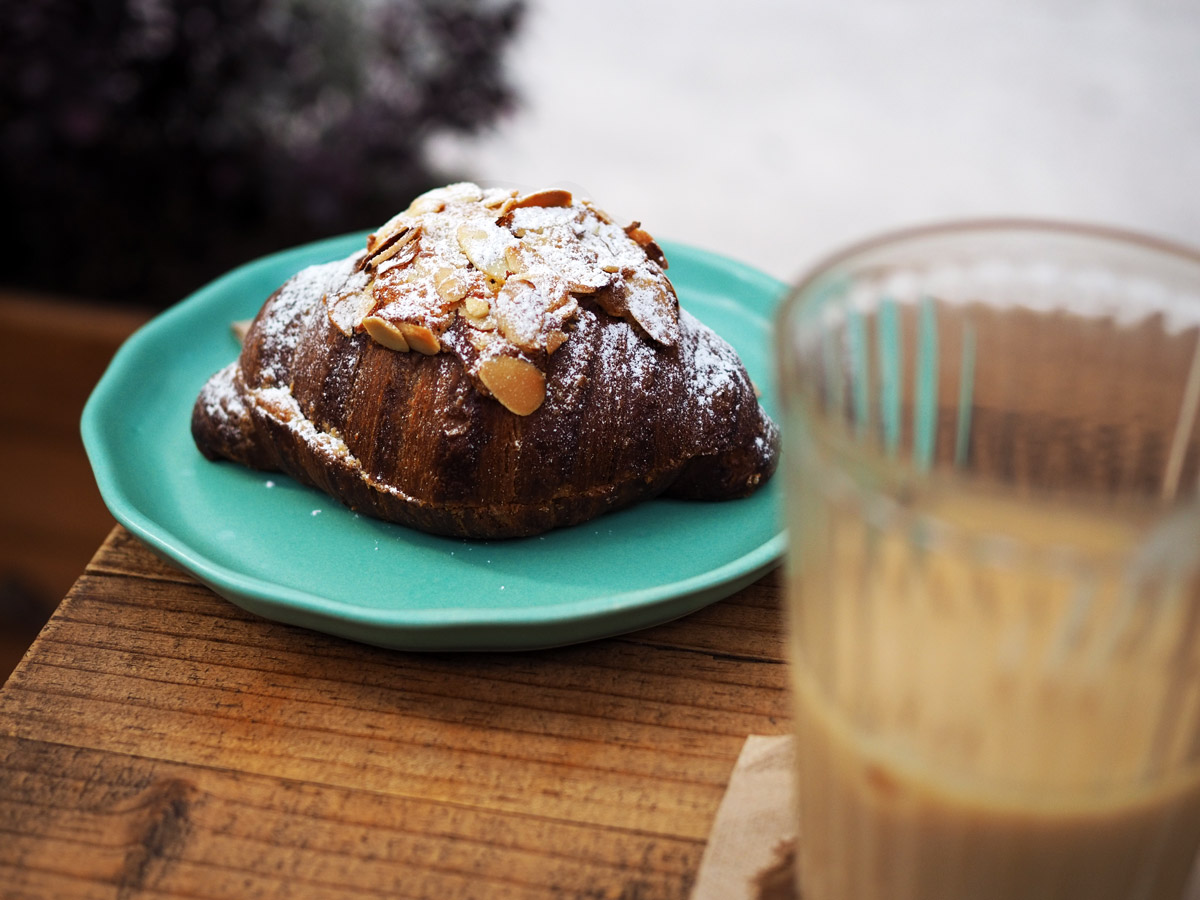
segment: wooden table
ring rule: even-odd
[[[120,526],[112,532],[0,693],[0,896],[7,898],[372,898],[578,898],[687,898],[722,793],[746,735],[785,733],[789,725],[778,571],[732,597],[677,622],[627,636],[562,649],[514,654],[417,654],[383,650],[260,619],[233,606],[155,556]]]

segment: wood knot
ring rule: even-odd
[[[192,784],[177,777],[154,782],[140,795],[129,813],[131,817],[128,847],[122,868],[117,875],[118,899],[123,900],[134,895],[154,880],[158,879],[180,853],[190,831],[191,808],[200,791]]]

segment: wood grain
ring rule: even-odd
[[[506,654],[415,654],[378,649],[257,618],[224,601],[154,556],[119,527],[115,529],[0,694],[0,895],[7,897],[125,897],[686,898],[712,821],[740,747],[749,733],[784,733],[789,727],[778,573],[685,619],[625,637],[548,651]]]

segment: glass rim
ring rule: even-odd
[[[1200,247],[1134,229],[1080,220],[1011,216],[997,216],[956,219],[944,219],[887,229],[854,241],[823,255],[801,270],[800,275],[792,281],[784,297],[783,306],[790,306],[823,276],[839,265],[878,250],[900,246],[925,238],[973,234],[978,235],[1010,233],[1051,233],[1108,242],[1141,249],[1193,264],[1200,268]]]
[[[1200,277],[1200,247],[1121,227],[1073,220],[1011,216],[937,220],[883,231],[843,246],[810,264],[790,286],[778,309],[777,353],[788,329],[805,307],[821,281],[842,266],[884,250],[929,239],[996,235],[1057,235],[1144,251],[1158,258],[1175,260],[1195,269]],[[948,522],[936,513],[924,510],[900,512],[901,517],[930,527],[930,533],[936,543],[964,541],[982,549],[1000,542],[1006,554],[1014,549],[1020,554],[1034,547],[1020,535],[986,529],[977,530]],[[1200,490],[1179,493],[1169,502],[1147,498],[1136,504],[1155,512],[1154,520],[1160,525],[1165,521],[1188,522],[1188,529],[1200,535]],[[896,515],[895,497],[886,490],[864,484],[851,477],[858,503],[876,514]],[[1128,562],[1130,548],[1116,553],[1083,553],[1095,563],[1110,564]],[[828,450],[833,448],[825,438],[810,434],[808,439]],[[826,475],[847,474],[845,465],[834,463]],[[946,475],[930,474],[935,483],[946,484],[952,480]],[[824,490],[833,490],[834,478],[824,481]]]

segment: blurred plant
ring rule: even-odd
[[[163,304],[236,262],[286,244],[379,223],[405,205],[411,196],[447,176],[431,171],[422,148],[439,131],[471,132],[491,125],[514,101],[502,72],[502,52],[522,18],[521,0],[26,0],[0,4],[0,194],[4,226],[0,283]]]

